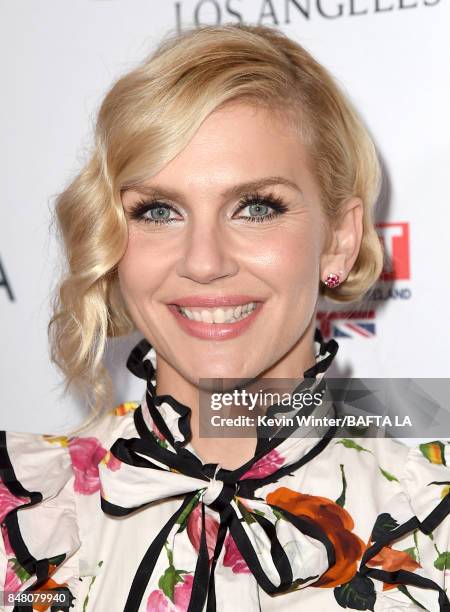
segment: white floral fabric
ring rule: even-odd
[[[324,612],[343,609],[400,612],[425,610],[450,612],[447,593],[450,571],[450,441],[438,440],[408,447],[390,438],[351,438],[332,428],[301,436],[288,435],[259,439],[254,458],[236,470],[226,470],[215,464],[203,464],[190,443],[190,409],[169,395],[156,395],[154,350],[145,339],[131,353],[127,367],[148,382],[142,402],[126,402],[107,413],[82,435],[73,437],[0,432],[0,517],[2,534],[0,552],[0,590],[17,594],[51,589],[66,593],[75,612],[176,612],[292,611],[300,609]],[[306,372],[298,388],[315,390],[326,384],[326,373],[339,347],[333,339],[326,343],[316,329],[316,365]],[[60,610],[58,606],[15,605],[2,610]],[[333,415],[332,403],[325,409]]]

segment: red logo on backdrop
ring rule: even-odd
[[[410,279],[409,231],[409,223],[403,222],[383,222],[376,224],[377,231],[384,247],[386,255],[386,259],[384,268],[380,277],[381,281],[405,280]]]

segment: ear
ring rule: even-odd
[[[329,237],[327,246],[321,256],[320,273],[320,277],[322,281],[326,280],[328,274],[333,273],[339,274],[341,283],[346,279],[356,260],[359,252],[362,238],[363,226],[363,204],[361,198],[355,197],[348,200],[341,210],[339,218],[333,223],[329,229]]]

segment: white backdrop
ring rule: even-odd
[[[448,319],[449,290],[448,257],[450,130],[449,34],[450,0],[181,0],[0,0],[0,32],[2,83],[0,102],[3,142],[0,153],[1,193],[0,258],[1,428],[42,433],[61,433],[83,420],[84,411],[73,399],[61,396],[61,380],[48,358],[46,327],[48,321],[50,293],[56,282],[59,256],[50,224],[54,196],[85,161],[96,110],[110,83],[149,53],[164,33],[190,23],[244,22],[276,25],[312,52],[336,77],[352,99],[374,135],[387,174],[377,216],[380,234],[394,259],[393,269],[387,269],[367,310],[347,320],[340,313],[332,313],[328,322],[322,321],[324,333],[335,336],[341,347],[332,374],[371,377],[448,377],[449,324]],[[113,343],[107,357],[116,382],[116,402],[140,399],[143,385],[125,372],[124,361],[136,337]]]

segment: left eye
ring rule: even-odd
[[[239,216],[236,218],[249,222],[264,222],[272,219],[287,212],[288,208],[281,198],[276,197],[272,195],[268,196],[255,194],[245,196],[237,212],[239,212],[248,209],[250,215]]]
[[[248,209],[249,211],[249,215],[244,215],[244,218],[249,221],[256,221],[260,219],[264,219],[268,216],[269,218],[273,216],[273,213],[266,215],[270,210],[272,207],[266,204],[260,203],[256,203],[254,204],[250,204],[239,210],[241,211]]]

